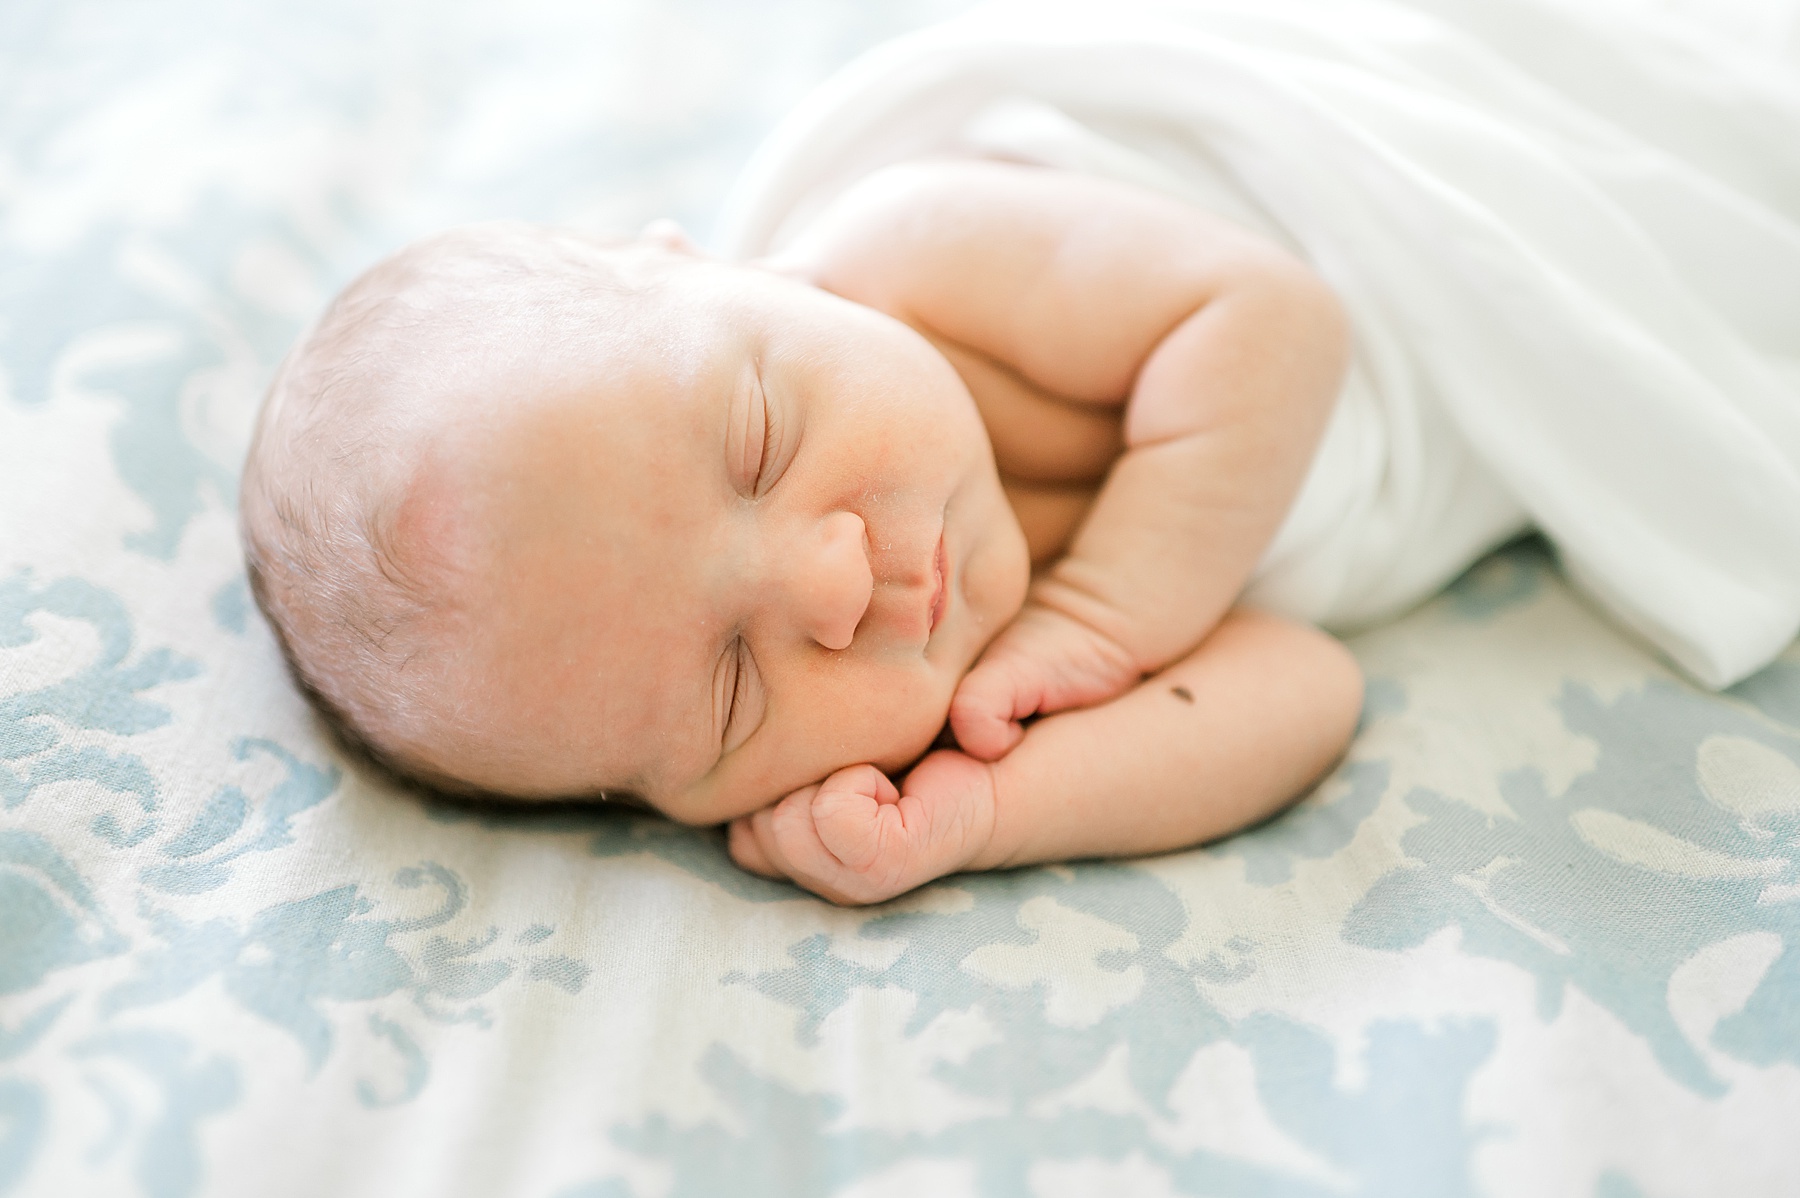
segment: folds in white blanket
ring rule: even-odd
[[[722,230],[725,252],[749,257],[775,248],[853,180],[887,163],[929,154],[998,154],[1127,179],[1192,200],[1279,238],[1309,258],[1346,300],[1357,335],[1357,362],[1305,486],[1251,588],[1254,601],[1335,627],[1365,623],[1419,601],[1495,543],[1534,523],[1554,541],[1576,582],[1702,682],[1723,687],[1768,662],[1800,630],[1800,72],[1794,3],[1735,3],[1730,35],[1688,21],[1675,3],[1322,0],[1127,2],[998,4],[877,50],[821,89],[775,133],[741,181]]]

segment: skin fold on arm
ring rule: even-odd
[[[901,318],[932,340],[970,384],[1040,569],[1023,612],[985,651],[954,697],[950,721],[962,751],[932,753],[896,787],[872,767],[852,767],[732,825],[732,855],[748,869],[791,877],[836,902],[875,902],[957,869],[1164,850],[1218,837],[1261,819],[1303,791],[1343,751],[1360,705],[1360,674],[1346,650],[1321,632],[1232,607],[1297,492],[1343,377],[1349,342],[1341,307],[1320,280],[1283,250],[1205,213],[1137,189],[1072,174],[990,163],[938,163],[889,168],[841,198],[793,253],[817,285]]]

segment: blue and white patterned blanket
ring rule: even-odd
[[[484,0],[250,8],[217,0],[0,6],[0,1195],[447,1195],[588,1198],[850,1195],[1760,1195],[1800,1181],[1800,649],[1724,696],[1694,691],[1573,596],[1536,542],[1504,550],[1410,617],[1352,641],[1372,680],[1361,735],[1336,774],[1296,810],[1224,845],[1147,860],[955,878],[880,909],[848,912],[732,868],[717,835],[622,812],[441,806],[384,790],[337,761],[290,685],[243,587],[231,511],[236,466],[260,390],[296,330],[356,268],[412,235],[459,220],[506,214],[619,230],[669,212],[704,230],[729,178],[764,129],[814,81],[865,44],[958,7],[954,0],[507,4]]]

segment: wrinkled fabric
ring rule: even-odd
[[[884,47],[853,64],[785,121],[743,176],[723,224],[723,249],[746,258],[777,249],[850,182],[887,163],[934,154],[994,155],[1103,174],[1185,197],[1271,235],[1306,256],[1344,299],[1356,332],[1357,358],[1308,478],[1248,592],[1251,602],[1344,630],[1417,604],[1490,548],[1534,524],[1551,537],[1571,578],[1607,610],[1707,686],[1726,686],[1768,663],[1800,630],[1800,69],[1794,4],[1741,4],[1696,23],[1677,5],[1441,0],[1276,0],[1256,3],[1001,3]]]

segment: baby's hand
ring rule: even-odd
[[[1096,704],[1116,697],[1138,682],[1142,673],[1133,656],[1117,643],[1076,618],[1032,603],[995,639],[959,686],[951,704],[950,724],[960,747],[982,761],[995,761],[1009,752],[1024,736],[1023,717]]]
[[[838,770],[823,782],[795,792],[772,806],[733,820],[729,827],[729,853],[741,868],[770,877],[786,877],[836,903],[850,905],[880,902],[970,865],[988,844],[994,825],[994,785],[990,766],[952,750],[930,754],[905,777],[902,791],[871,764]]]

